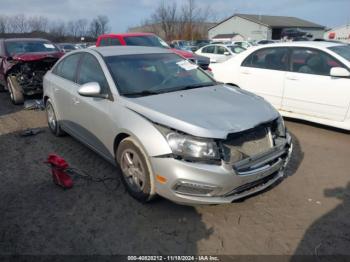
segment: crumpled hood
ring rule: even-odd
[[[262,123],[266,123],[275,119],[279,116],[278,112],[268,103],[260,97],[239,89],[224,85],[219,85],[208,87],[188,90],[168,93],[137,98],[123,98],[124,105],[128,108],[136,112],[154,122],[195,136],[212,138],[225,139],[229,133],[234,133],[250,129]]]
[[[45,59],[50,58],[56,58],[57,60],[64,55],[62,52],[34,52],[32,53],[26,53],[16,54],[12,56],[13,60],[25,62],[36,61]]]

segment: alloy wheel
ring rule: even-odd
[[[137,192],[139,192],[143,190],[145,186],[146,178],[146,171],[138,154],[134,150],[130,149],[126,149],[122,154],[121,159],[121,163],[120,163],[123,174],[126,178],[127,183]]]
[[[47,107],[46,111],[47,109],[47,114],[49,127],[53,130],[56,130],[57,122],[56,118],[55,113],[51,104],[49,103],[48,103]]]

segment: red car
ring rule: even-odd
[[[55,63],[63,54],[54,44],[47,40],[34,38],[15,38],[11,39],[0,39],[0,89],[4,89],[9,91],[11,99],[14,104],[22,104],[24,101],[24,97],[36,94],[41,94],[43,91],[42,84],[44,75]]]
[[[198,64],[202,69],[207,70],[209,69],[209,65],[210,61],[208,58],[194,54],[193,53],[173,48],[170,48],[168,44],[163,40],[154,34],[150,33],[125,33],[121,34],[107,34],[99,36],[96,43],[96,47],[105,46],[120,46],[120,45],[124,46],[128,45],[129,46],[146,46],[166,48],[171,49],[175,53]]]

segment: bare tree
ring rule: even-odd
[[[195,0],[187,0],[187,3],[182,6],[181,19],[181,27],[183,28],[184,38],[186,39],[193,40],[197,32],[196,32],[199,25],[205,21],[206,21],[207,17],[208,14],[203,10],[197,6]]]
[[[93,36],[95,38],[102,34],[108,33],[110,29],[109,22],[109,17],[102,15],[98,16],[90,22],[90,28],[88,19],[82,19],[72,20],[67,22],[59,20],[57,21],[50,21],[47,17],[41,16],[36,16],[28,17],[22,14],[9,16],[0,15],[0,34],[13,33],[33,33],[31,32],[47,33],[51,34],[52,39],[59,41],[75,41],[78,39],[76,38]]]
[[[66,26],[64,22],[62,21],[54,21],[56,22],[52,22],[49,27],[49,33],[53,35],[56,38],[64,38],[66,35]]]
[[[95,38],[96,38],[100,35],[109,32],[109,24],[108,26],[109,20],[107,16],[99,15],[99,16],[93,19],[90,24],[90,35]]]
[[[22,33],[29,32],[29,29],[28,20],[23,14],[20,14],[16,15],[9,17],[8,22],[8,33]]]
[[[39,32],[46,32],[49,22],[47,18],[42,16],[34,16],[27,19],[28,26],[30,31],[35,32],[35,31]]]
[[[101,27],[99,22],[98,19],[94,18],[90,23],[90,27],[89,32],[90,30],[90,35],[91,37],[96,38],[101,34]]]
[[[76,21],[76,23],[77,33],[79,37],[82,37],[87,35],[87,29],[88,21],[85,19],[80,19]]]
[[[7,33],[8,29],[8,17],[6,16],[0,16],[0,34],[4,34]]]
[[[141,23],[141,29],[145,31],[152,32],[163,37],[168,41],[175,39],[180,39],[191,40],[205,38],[207,37],[207,27],[203,24],[212,18],[212,12],[209,5],[202,7],[198,7],[195,0],[188,0],[178,8],[177,2],[170,3],[162,0],[159,4],[150,18]]]
[[[164,33],[165,38],[166,40],[170,40],[174,38],[175,36],[176,28],[178,20],[177,15],[177,5],[175,1],[171,4],[167,3],[167,5],[165,0],[162,0],[162,1],[156,9],[152,16],[153,25],[154,24],[159,24]]]
[[[66,26],[67,34],[68,34],[74,37],[75,38],[77,37],[78,33],[78,29],[76,21],[69,21]]]
[[[97,18],[98,21],[100,25],[101,33],[102,34],[108,33],[110,31],[109,22],[109,18],[107,16],[103,15],[99,15]]]

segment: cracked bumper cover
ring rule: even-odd
[[[284,177],[284,171],[290,159],[293,147],[290,135],[287,134],[286,142],[283,146],[276,147],[266,153],[260,155],[251,159],[238,163],[234,166],[230,166],[224,163],[220,165],[215,165],[199,163],[187,162],[170,158],[151,158],[152,167],[155,175],[160,175],[166,178],[167,182],[163,184],[156,182],[156,190],[158,194],[172,201],[183,204],[215,204],[230,203],[235,200],[249,196],[265,189],[269,187]],[[177,192],[176,186],[182,183],[203,186],[203,188],[212,188],[212,192],[205,195]],[[253,168],[247,171],[248,164]]]

